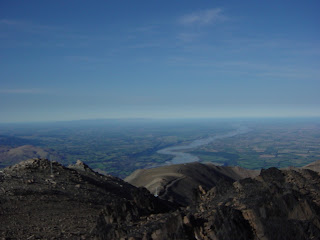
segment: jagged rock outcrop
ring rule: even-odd
[[[278,239],[319,239],[320,233],[320,177],[317,173],[310,170],[302,169],[280,170],[275,168],[271,168],[266,170],[262,170],[260,175],[254,178],[247,178],[236,181],[220,181],[210,191],[199,191],[199,198],[188,207],[179,209],[174,212],[169,213],[152,215],[145,218],[117,221],[110,221],[105,217],[111,215],[110,211],[101,215],[100,223],[97,227],[100,231],[100,238],[105,239],[201,239],[207,240],[212,239],[216,240],[255,239],[269,240]]]
[[[281,171],[275,168],[271,168],[266,170],[262,170],[260,175],[253,179],[249,178],[237,181],[228,186],[224,186],[218,185],[208,192],[206,195],[202,196],[202,200],[193,212],[194,218],[204,221],[198,228],[201,239],[290,239],[319,239],[320,233],[320,207],[319,203],[320,183],[320,176],[315,172],[308,170],[291,170]]]
[[[99,216],[103,208],[107,207],[114,202],[119,203],[118,206],[127,205],[133,213],[138,208],[136,217],[149,214],[170,211],[172,207],[149,193],[146,189],[134,187],[120,179],[110,176],[104,176],[94,172],[86,165],[80,161],[69,168],[63,166],[57,162],[53,162],[43,159],[31,159],[4,169],[0,174],[0,222],[6,224],[0,224],[0,237],[6,238],[25,239],[43,239],[92,238],[91,230],[95,228]],[[116,211],[112,214],[117,215]]]
[[[110,176],[104,176],[94,172],[86,164],[79,162],[67,168],[56,162],[40,159],[32,159],[5,169],[0,174],[0,223],[0,236],[4,239],[97,239],[148,240],[183,239],[224,240],[259,239],[263,240],[292,239],[319,239],[320,233],[320,177],[318,173],[308,169],[295,169],[281,170],[274,168],[262,170],[259,176],[237,180],[225,178],[215,181],[215,186],[209,190],[198,186],[197,197],[187,206],[179,206],[164,200],[155,197],[144,188],[137,188],[117,178]]]

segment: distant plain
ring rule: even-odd
[[[104,173],[111,174],[123,178],[129,175],[135,170],[141,168],[148,168],[171,164],[174,156],[158,153],[159,150],[172,147],[189,145],[195,141],[226,135],[244,127],[249,131],[233,136],[216,139],[203,145],[179,151],[193,155],[201,162],[211,162],[217,165],[239,166],[250,169],[268,168],[273,166],[278,167],[302,166],[320,159],[320,118],[286,118],[270,119],[173,119],[169,120],[139,119],[88,120],[63,122],[4,124],[0,124],[0,169],[28,158],[40,157],[58,161],[66,165],[73,163],[78,159],[86,163],[92,168]]]

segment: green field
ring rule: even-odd
[[[24,145],[31,145],[43,148],[49,153],[49,158],[59,161],[66,165],[74,162],[79,159],[85,162],[93,169],[99,169],[107,173],[122,177],[129,175],[135,170],[141,168],[147,168],[164,164],[173,157],[169,155],[158,154],[157,151],[166,147],[184,145],[191,143],[195,140],[227,133],[236,129],[240,126],[245,126],[249,128],[249,132],[231,137],[220,139],[205,145],[186,151],[192,154],[198,156],[202,162],[212,162],[218,165],[236,165],[252,169],[256,169],[272,167],[302,166],[310,162],[320,159],[320,119],[256,120],[207,120],[143,120],[119,121],[115,120],[54,123],[46,124],[0,125],[0,168],[11,164],[5,161],[5,154],[8,149]]]
[[[218,140],[191,152],[199,157],[201,161],[206,161],[222,163],[225,165],[236,165],[247,168],[256,169],[274,167],[302,166],[314,161],[320,160],[320,125],[318,121],[314,121],[298,122],[291,121],[287,122],[278,122],[256,123],[251,123],[251,131],[245,134],[239,135],[229,138]]]

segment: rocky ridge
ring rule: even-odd
[[[250,178],[245,178],[241,175],[237,181],[229,176],[218,179],[218,175],[211,175],[219,181],[211,181],[215,184],[210,190],[200,186],[194,188],[194,198],[186,207],[155,197],[144,188],[137,188],[117,178],[110,176],[104,176],[94,172],[86,165],[80,161],[70,167],[65,167],[56,162],[40,159],[35,159],[26,161],[5,169],[0,174],[0,221],[7,224],[0,224],[0,236],[4,239],[120,239],[124,240],[153,239],[201,239],[205,240],[214,239],[224,239],[228,240],[239,239],[319,239],[320,233],[320,177],[318,173],[308,169],[291,169],[281,170],[274,168],[264,170],[257,176]],[[188,163],[182,173],[187,173]],[[196,164],[189,167],[194,171]]]
[[[43,159],[31,159],[4,169],[0,174],[0,222],[5,224],[0,224],[0,237],[7,239],[56,239],[79,238],[90,239],[94,236],[93,229],[95,229],[99,215],[104,207],[113,206],[115,202],[119,208],[127,206],[132,210],[125,213],[133,218],[156,213],[167,212],[171,210],[172,206],[150,194],[145,188],[136,188],[120,179],[112,176],[104,176],[92,171],[87,165],[79,161],[74,165],[65,167],[58,163]]]

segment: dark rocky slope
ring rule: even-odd
[[[194,218],[204,222],[199,227],[199,234],[202,239],[312,239],[320,239],[320,194],[320,178],[318,174],[309,170],[293,170],[281,171],[275,168],[271,168],[267,170],[263,170],[259,176],[253,179],[248,178],[235,182],[232,184],[218,185],[204,195],[194,211]]]
[[[224,239],[228,240],[239,239],[319,239],[320,233],[320,177],[318,173],[308,169],[298,169],[280,170],[273,168],[261,171],[260,175],[253,178],[244,178],[236,181],[229,176],[220,178],[216,175],[217,181],[209,180],[214,182],[215,186],[208,191],[201,187],[199,191],[195,191],[195,198],[187,207],[180,207],[152,195],[145,188],[137,188],[117,178],[110,176],[103,176],[94,172],[84,164],[80,162],[67,168],[53,162],[53,175],[49,161],[37,159],[26,161],[4,170],[0,175],[0,237],[7,239],[137,239],[205,239]],[[198,170],[203,174],[208,172]]]
[[[320,239],[320,176],[316,172],[304,169],[280,170],[275,168],[271,168],[266,170],[262,170],[259,176],[252,178],[247,178],[232,182],[228,180],[219,181],[212,189],[207,192],[203,191],[199,195],[198,200],[186,208],[183,208],[167,216],[165,220],[152,217],[152,224],[148,220],[140,221],[137,227],[127,229],[123,236],[132,236],[136,239],[224,239],[228,240],[243,239],[259,239],[263,240],[292,239]],[[147,227],[151,224],[152,226],[158,226],[158,230],[154,231],[154,229]],[[125,229],[122,224],[117,225],[120,229]],[[135,225],[127,222],[125,226],[130,226]],[[172,235],[173,228],[177,234]]]
[[[90,239],[95,235],[92,232],[96,225],[98,217],[104,207],[115,205],[119,208],[129,207],[125,217],[128,219],[163,212],[168,212],[172,207],[149,193],[146,189],[134,187],[120,179],[110,176],[104,176],[94,172],[86,165],[80,162],[67,168],[56,162],[40,159],[33,159],[22,162],[11,167],[5,168],[0,174],[0,236],[9,239],[63,239],[72,238],[79,239],[80,237]]]

